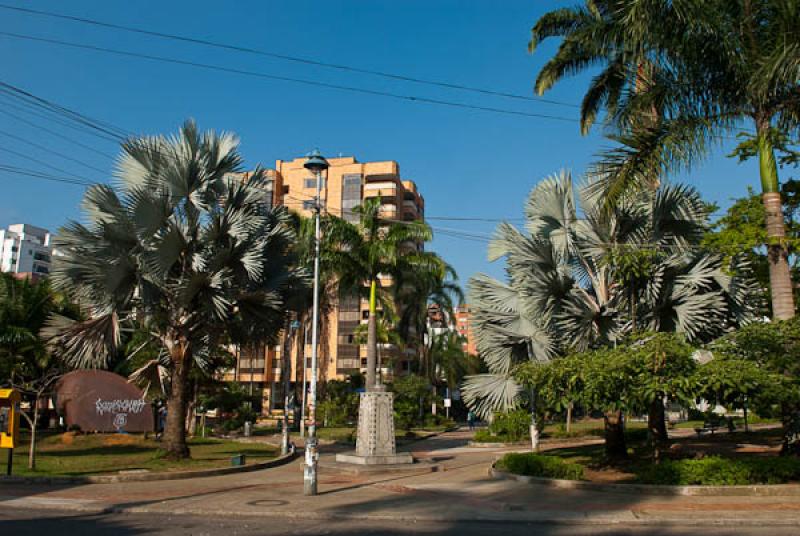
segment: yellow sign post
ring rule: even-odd
[[[12,470],[13,450],[16,446],[19,440],[19,429],[21,396],[19,392],[13,389],[0,389],[0,448],[8,449],[8,457],[7,474],[11,475]]]

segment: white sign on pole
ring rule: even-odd
[[[444,401],[444,407],[447,408],[451,407],[451,402],[452,402],[450,398],[445,398]]]

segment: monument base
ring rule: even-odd
[[[413,457],[408,453],[396,453],[393,406],[393,393],[380,390],[375,390],[360,394],[359,415],[355,453],[337,454],[335,461],[361,465],[393,465],[413,463]]]
[[[414,463],[414,459],[410,453],[400,453],[392,455],[378,456],[360,456],[354,453],[350,453],[344,454],[340,453],[335,456],[336,462],[360,465],[391,465],[410,464]]]

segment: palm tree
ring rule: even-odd
[[[531,50],[549,36],[564,36],[556,54],[540,72],[535,88],[540,95],[562,77],[601,63],[605,70],[593,79],[582,106],[582,130],[587,131],[603,104],[623,146],[604,154],[598,168],[611,203],[633,188],[653,183],[662,173],[690,165],[708,153],[710,143],[751,123],[756,133],[739,148],[739,155],[758,156],[768,242],[773,317],[780,320],[795,316],[775,149],[785,149],[786,133],[797,133],[800,122],[800,61],[800,34],[800,10],[795,3],[781,0],[736,0],[631,2],[587,0],[584,6],[553,11],[543,16],[532,30]],[[636,120],[656,110],[660,121],[646,124]],[[647,64],[646,73],[638,68]]]
[[[445,386],[451,394],[467,375],[476,373],[478,368],[477,359],[463,350],[465,339],[452,329],[439,333],[431,334],[428,345],[428,353],[433,373],[432,383]]]
[[[380,218],[380,199],[371,197],[353,211],[360,216],[358,225],[330,216],[326,225],[328,247],[323,248],[323,264],[329,266],[336,276],[340,293],[348,293],[360,296],[368,291],[369,309],[367,347],[367,366],[366,389],[371,390],[376,387],[377,343],[377,307],[379,299],[389,305],[391,279],[401,273],[413,269],[428,271],[439,270],[443,275],[444,267],[438,256],[419,250],[419,245],[431,239],[432,235],[430,228],[422,222],[401,222]]]
[[[454,317],[454,305],[464,302],[464,295],[454,268],[441,259],[440,262],[431,264],[432,270],[424,270],[415,266],[410,270],[401,271],[396,277],[394,297],[394,302],[398,304],[400,309],[397,330],[402,339],[416,348],[420,363],[420,370],[424,371],[432,380],[435,371],[431,364],[429,352],[431,334],[428,329],[430,309],[432,305],[439,310],[447,323]]]
[[[696,249],[705,228],[706,208],[695,190],[681,185],[661,185],[653,194],[646,192],[624,198],[609,212],[590,182],[573,192],[572,177],[564,172],[541,182],[532,190],[525,208],[527,234],[506,223],[501,224],[489,249],[491,259],[505,258],[509,280],[506,284],[481,274],[471,278],[470,289],[478,351],[490,372],[468,377],[464,385],[465,402],[484,417],[493,411],[510,409],[518,405],[523,394],[511,375],[516,364],[527,361],[545,362],[562,353],[613,345],[628,333],[647,330],[683,332],[689,340],[708,340],[753,318],[755,288],[740,265],[725,266],[722,256],[704,254]],[[631,288],[630,281],[621,279],[616,263],[621,248],[652,251],[647,279]],[[633,303],[639,303],[636,314],[632,313]]]
[[[96,185],[87,189],[83,204],[87,224],[72,221],[59,231],[58,247],[64,256],[57,256],[52,275],[54,285],[75,297],[91,318],[81,322],[52,321],[53,343],[59,346],[71,365],[79,367],[101,367],[119,343],[121,326],[134,321],[145,324],[169,357],[170,387],[164,445],[168,457],[189,457],[185,427],[189,372],[195,367],[204,368],[220,346],[231,339],[233,322],[240,333],[274,342],[284,320],[285,293],[306,273],[291,266],[288,250],[293,238],[284,208],[269,209],[268,192],[263,188],[264,174],[259,170],[245,183],[228,175],[239,170],[242,160],[237,150],[238,140],[231,134],[200,133],[193,121],[187,121],[176,137],[141,137],[124,142],[117,168],[118,186]]]

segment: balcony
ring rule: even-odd
[[[365,195],[367,191],[384,190],[388,192],[391,191],[391,195],[395,195],[397,188],[396,183],[389,181],[381,181],[379,182],[366,183],[364,186]]]

